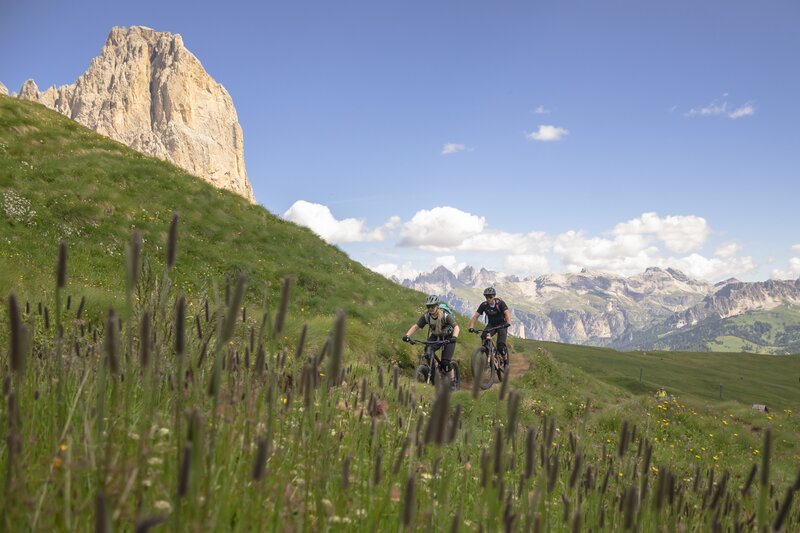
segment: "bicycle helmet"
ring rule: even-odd
[[[494,288],[493,287],[489,287],[484,290],[483,295],[486,297],[492,297],[496,295],[496,292]]]
[[[437,295],[430,295],[426,297],[425,304],[427,306],[433,306],[437,305],[441,302],[440,301]]]

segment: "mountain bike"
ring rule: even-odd
[[[441,366],[441,360],[436,353],[440,349],[449,343],[449,339],[436,340],[432,341],[425,340],[425,341],[418,340],[411,338],[408,342],[413,345],[421,344],[425,346],[420,363],[416,368],[415,377],[417,381],[428,383],[435,384],[437,372]],[[452,381],[452,385],[453,389],[458,389],[460,382],[460,368],[458,362],[453,360],[450,364],[454,374]]]
[[[480,387],[485,390],[491,387],[496,376],[498,382],[502,382],[505,373],[508,369],[509,363],[497,349],[492,337],[492,333],[500,329],[507,328],[511,324],[505,324],[480,330],[474,330],[474,333],[480,336],[482,340],[482,346],[480,350],[481,356],[481,362],[477,373],[473,378],[479,380]]]

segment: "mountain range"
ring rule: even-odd
[[[441,266],[412,280],[397,280],[405,286],[443,297],[457,310],[471,316],[483,298],[484,287],[493,286],[510,307],[515,320],[510,333],[523,338],[609,347],[625,350],[743,351],[774,354],[799,353],[800,346],[800,280],[771,280],[760,282],[742,282],[733,278],[716,283],[693,279],[678,270],[652,267],[637,275],[628,277],[584,270],[578,273],[550,274],[522,279],[483,269],[467,267],[456,273]]]

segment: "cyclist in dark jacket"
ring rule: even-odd
[[[496,297],[496,292],[493,287],[489,287],[484,290],[485,301],[481,303],[469,322],[469,332],[475,332],[474,326],[480,315],[486,314],[487,318],[487,329],[505,324],[511,324],[511,313],[506,303],[502,300]],[[507,334],[507,328],[500,328],[491,333],[492,335],[497,334],[497,345],[498,351],[503,357],[506,364],[508,361],[507,348],[506,344]]]
[[[453,315],[440,308],[440,301],[437,295],[429,295],[426,299],[425,304],[428,310],[411,326],[403,337],[403,341],[408,342],[413,334],[427,325],[429,329],[428,336],[429,341],[449,339],[450,343],[444,345],[442,354],[440,371],[451,379],[451,384],[455,378],[451,367],[451,363],[459,333],[459,327]]]

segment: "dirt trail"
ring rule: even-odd
[[[509,380],[515,380],[522,376],[530,370],[531,366],[529,358],[522,354],[514,353],[510,353],[510,369]],[[472,381],[465,378],[461,380],[460,389],[471,389],[472,385]]]
[[[511,353],[510,356],[510,372],[509,379],[513,380],[520,377],[529,371],[531,366],[529,358],[521,354]]]

